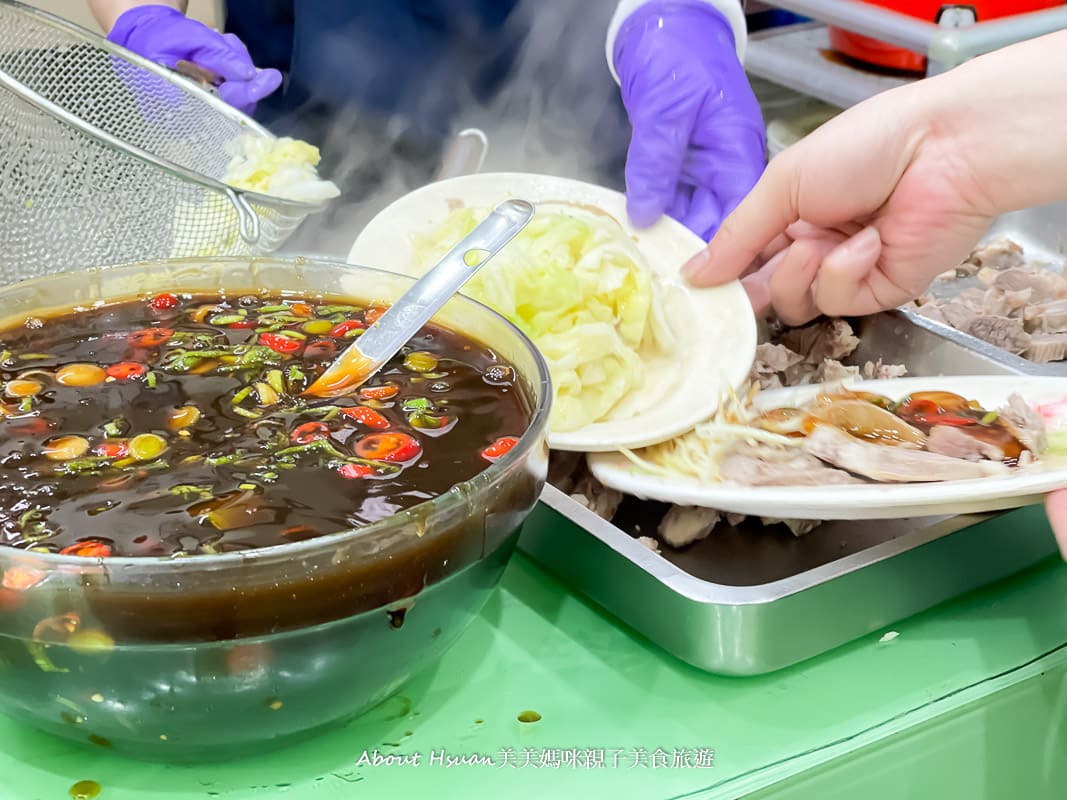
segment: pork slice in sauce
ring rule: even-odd
[[[1003,457],[1003,452],[997,445],[983,441],[973,436],[964,428],[942,425],[931,428],[924,448],[930,452],[968,461],[979,461],[985,459],[996,461],[1001,461]]]
[[[998,418],[1002,425],[1024,446],[1035,454],[1039,454],[1048,446],[1047,430],[1043,419],[1017,394],[1012,394],[1008,399],[1008,405],[998,410]]]
[[[883,483],[928,482],[971,479],[1003,474],[1006,468],[1002,464],[985,461],[973,462],[927,451],[864,442],[836,428],[820,425],[804,441],[804,447],[811,455],[837,468]]]

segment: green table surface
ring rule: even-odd
[[[961,752],[926,762],[923,781],[948,780],[955,787],[960,763],[971,763],[969,793],[941,789],[937,797],[1000,797],[983,787],[996,787],[996,752],[1021,751],[1016,767],[1038,788],[1057,780],[1067,796],[1064,720],[1067,698],[1067,566],[1052,562],[893,626],[899,637],[881,643],[881,632],[790,669],[758,678],[725,678],[705,674],[674,659],[549,577],[525,557],[517,554],[485,610],[445,658],[380,707],[342,729],[290,749],[240,761],[193,767],[178,767],[123,760],[96,749],[82,749],[0,718],[0,798],[63,800],[77,780],[98,781],[101,800],[284,797],[297,798],[468,798],[521,796],[525,798],[832,797],[828,786],[851,786],[841,797],[876,798],[856,778],[887,770],[888,787],[936,741]],[[374,754],[420,756],[419,765],[361,765]],[[441,765],[444,755],[494,763]],[[539,722],[523,723],[516,718],[527,709],[541,714]],[[924,797],[915,791],[889,791],[886,797]],[[1010,710],[1002,725],[989,708]],[[908,732],[926,732],[905,748]],[[1015,796],[1043,797],[1044,788]]]

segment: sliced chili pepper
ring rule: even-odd
[[[314,421],[301,424],[294,429],[290,437],[293,442],[297,444],[308,444],[314,441],[327,438],[330,433],[330,429],[324,422]]]
[[[399,387],[392,383],[379,386],[364,387],[360,389],[360,397],[364,399],[379,400],[386,400],[395,397],[399,392]]]
[[[117,459],[126,457],[129,453],[129,447],[127,443],[123,442],[103,442],[93,449],[94,454],[106,458]]]
[[[342,413],[362,424],[375,429],[384,429],[390,427],[390,422],[382,415],[374,409],[364,406],[356,406],[342,409]]]
[[[286,354],[290,354],[298,352],[302,348],[302,343],[298,340],[275,333],[268,332],[260,335],[260,343],[279,353]]]
[[[364,324],[357,320],[347,320],[337,324],[329,331],[329,335],[333,337],[344,337],[351,331],[365,328]]]
[[[361,464],[346,463],[340,466],[337,471],[343,477],[347,479],[357,479],[366,477],[373,474],[374,470],[369,466]]]
[[[15,591],[24,591],[31,588],[44,580],[46,574],[42,571],[30,568],[20,567],[11,567],[3,572],[3,577],[0,583],[4,588]]]
[[[178,297],[170,293],[165,292],[159,294],[152,298],[150,304],[153,309],[161,311],[175,308],[179,305],[179,301]]]
[[[82,557],[97,558],[102,558],[110,556],[112,552],[111,546],[104,542],[93,540],[84,540],[86,541],[77,542],[64,548],[60,551],[60,555],[70,555]]]
[[[408,434],[397,432],[370,434],[356,442],[354,450],[357,456],[370,460],[394,462],[407,462],[417,457],[422,452],[422,447],[419,442]]]
[[[168,328],[156,327],[154,328],[146,328],[129,333],[127,338],[130,344],[136,347],[143,348],[151,348],[160,346],[170,339],[173,335],[174,331]]]
[[[364,316],[364,320],[367,326],[373,325],[387,310],[387,307],[376,306],[372,306],[365,311]]]
[[[492,444],[481,451],[481,456],[487,460],[492,461],[498,460],[513,448],[519,442],[517,437],[508,436],[499,438]]]
[[[10,436],[36,436],[41,435],[50,430],[51,426],[50,421],[42,417],[35,417],[37,418],[14,420],[8,422],[4,432]]]
[[[147,371],[147,367],[142,363],[131,361],[125,361],[110,365],[105,370],[107,376],[119,380],[130,380],[142,377]]]
[[[234,322],[227,325],[228,328],[233,329],[248,329],[254,327],[256,323],[251,320],[242,320],[240,321]]]
[[[313,315],[313,310],[311,306],[305,303],[298,302],[291,305],[290,310],[294,315],[302,317],[309,317]]]
[[[926,415],[933,414],[939,414],[941,410],[937,403],[931,400],[918,398],[908,397],[900,404],[896,411],[897,415],[905,417],[920,414]]]

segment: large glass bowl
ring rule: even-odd
[[[38,582],[27,588],[0,588],[0,712],[57,735],[142,758],[183,761],[225,758],[279,744],[353,717],[387,697],[452,644],[488,599],[513,551],[520,526],[539,496],[547,470],[546,426],[550,400],[548,370],[533,345],[501,316],[474,301],[456,296],[434,321],[480,341],[513,365],[533,410],[532,422],[516,447],[480,474],[443,495],[369,526],[302,542],[238,553],[183,558],[111,558],[95,560],[0,548],[0,572],[9,584]],[[160,291],[191,292],[225,290],[234,297],[253,292],[326,295],[364,302],[392,302],[413,283],[409,278],[375,270],[324,261],[226,258],[155,262],[54,275],[0,289],[0,309],[6,325],[43,312],[146,296]]]

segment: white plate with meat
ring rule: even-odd
[[[546,360],[552,377],[553,396],[548,438],[551,449],[590,452],[647,446],[677,436],[712,415],[724,390],[742,385],[754,361],[757,321],[739,281],[712,288],[692,289],[678,275],[682,264],[705,245],[701,238],[666,216],[645,230],[630,226],[622,193],[583,182],[551,176],[521,173],[491,173],[464,176],[430,184],[401,197],[382,211],[363,229],[348,255],[349,262],[371,265],[418,277],[496,204],[511,197],[535,203],[538,211],[529,226],[463,289],[463,293],[497,310],[530,336]]]
[[[750,400],[724,404],[713,420],[670,442],[637,451],[595,454],[589,457],[590,470],[602,484],[637,497],[743,514],[799,519],[878,519],[988,512],[1039,503],[1047,492],[1067,487],[1067,378],[1008,376],[899,378],[783,389],[760,393]]]

